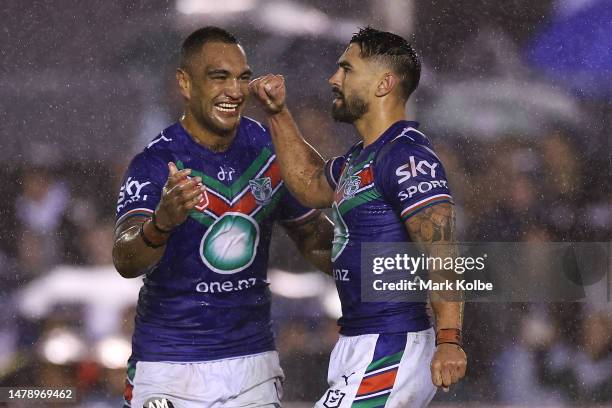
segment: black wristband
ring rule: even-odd
[[[167,244],[165,242],[161,244],[155,244],[150,241],[146,236],[144,232],[144,225],[146,221],[140,225],[139,233],[142,239],[146,246],[155,249],[161,248]]]
[[[151,217],[152,224],[155,229],[159,232],[163,234],[168,234],[173,230],[165,230],[159,227],[156,222],[156,215],[155,211],[154,211]]]

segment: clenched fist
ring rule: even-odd
[[[462,348],[454,344],[447,344],[443,343],[438,345],[431,363],[431,374],[433,384],[438,387],[442,387],[446,392],[452,384],[456,383],[465,376],[467,363],[467,358],[465,353]]]
[[[169,175],[162,191],[162,196],[155,213],[156,219],[156,227],[168,232],[185,221],[190,210],[194,208],[203,198],[204,188],[201,177],[189,177],[191,169],[178,170],[174,163],[168,163]]]
[[[251,92],[262,105],[265,111],[270,114],[274,114],[283,110],[285,103],[286,91],[284,77],[280,75],[269,74],[262,77],[256,78],[249,83],[249,88]]]

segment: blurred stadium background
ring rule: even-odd
[[[409,1],[381,0],[255,0],[43,1],[4,0],[0,6],[0,145],[1,173],[0,204],[0,386],[74,386],[78,391],[80,408],[120,407],[135,304],[141,280],[124,280],[112,269],[111,256],[114,209],[120,178],[130,158],[180,113],[180,99],[174,85],[174,71],[181,39],[198,26],[214,24],[234,32],[242,42],[256,74],[279,72],[287,77],[291,107],[306,137],[326,156],[343,153],[356,139],[349,126],[334,124],[329,116],[330,92],[326,82],[352,33],[367,23],[405,35],[414,42],[424,61],[422,82],[410,104],[409,117],[420,121],[444,161],[457,204],[462,241],[610,241],[612,230],[611,148],[612,96],[612,2],[608,0]],[[612,406],[612,304],[535,303],[467,304],[465,325],[468,377],[448,393],[439,392],[433,406]],[[274,294],[274,320],[278,345],[286,375],[285,399],[287,408],[308,406],[325,390],[328,355],[337,337],[338,304],[332,280],[309,270],[279,229],[273,242],[270,277]],[[260,112],[251,107],[248,114],[261,119]]]

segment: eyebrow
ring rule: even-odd
[[[337,63],[338,66],[344,68],[351,68],[353,67],[348,61],[344,60],[342,60]]]
[[[220,74],[229,75],[230,73],[229,71],[222,69],[212,69],[207,71],[207,75],[211,75]]]
[[[231,74],[228,70],[222,69],[212,69],[207,71],[207,75],[216,75],[220,74],[230,76]],[[246,75],[252,76],[252,74],[253,74],[251,69],[247,69],[239,75],[240,77]]]

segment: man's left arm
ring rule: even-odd
[[[302,255],[314,266],[325,273],[331,275],[332,273],[331,251],[333,236],[333,222],[323,213],[317,210],[317,214],[305,222],[299,223],[284,223],[282,224]]]
[[[436,350],[431,363],[431,372],[433,384],[446,390],[451,385],[458,382],[465,375],[467,363],[467,357],[461,345],[461,332],[463,320],[463,308],[462,293],[458,291],[432,291],[429,294],[436,321]],[[456,256],[455,225],[455,219],[454,206],[449,203],[440,203],[426,208],[406,219],[405,225],[413,242],[428,256],[439,257],[443,258]],[[430,278],[435,282],[452,281],[456,278],[454,271],[435,271],[429,271]]]

